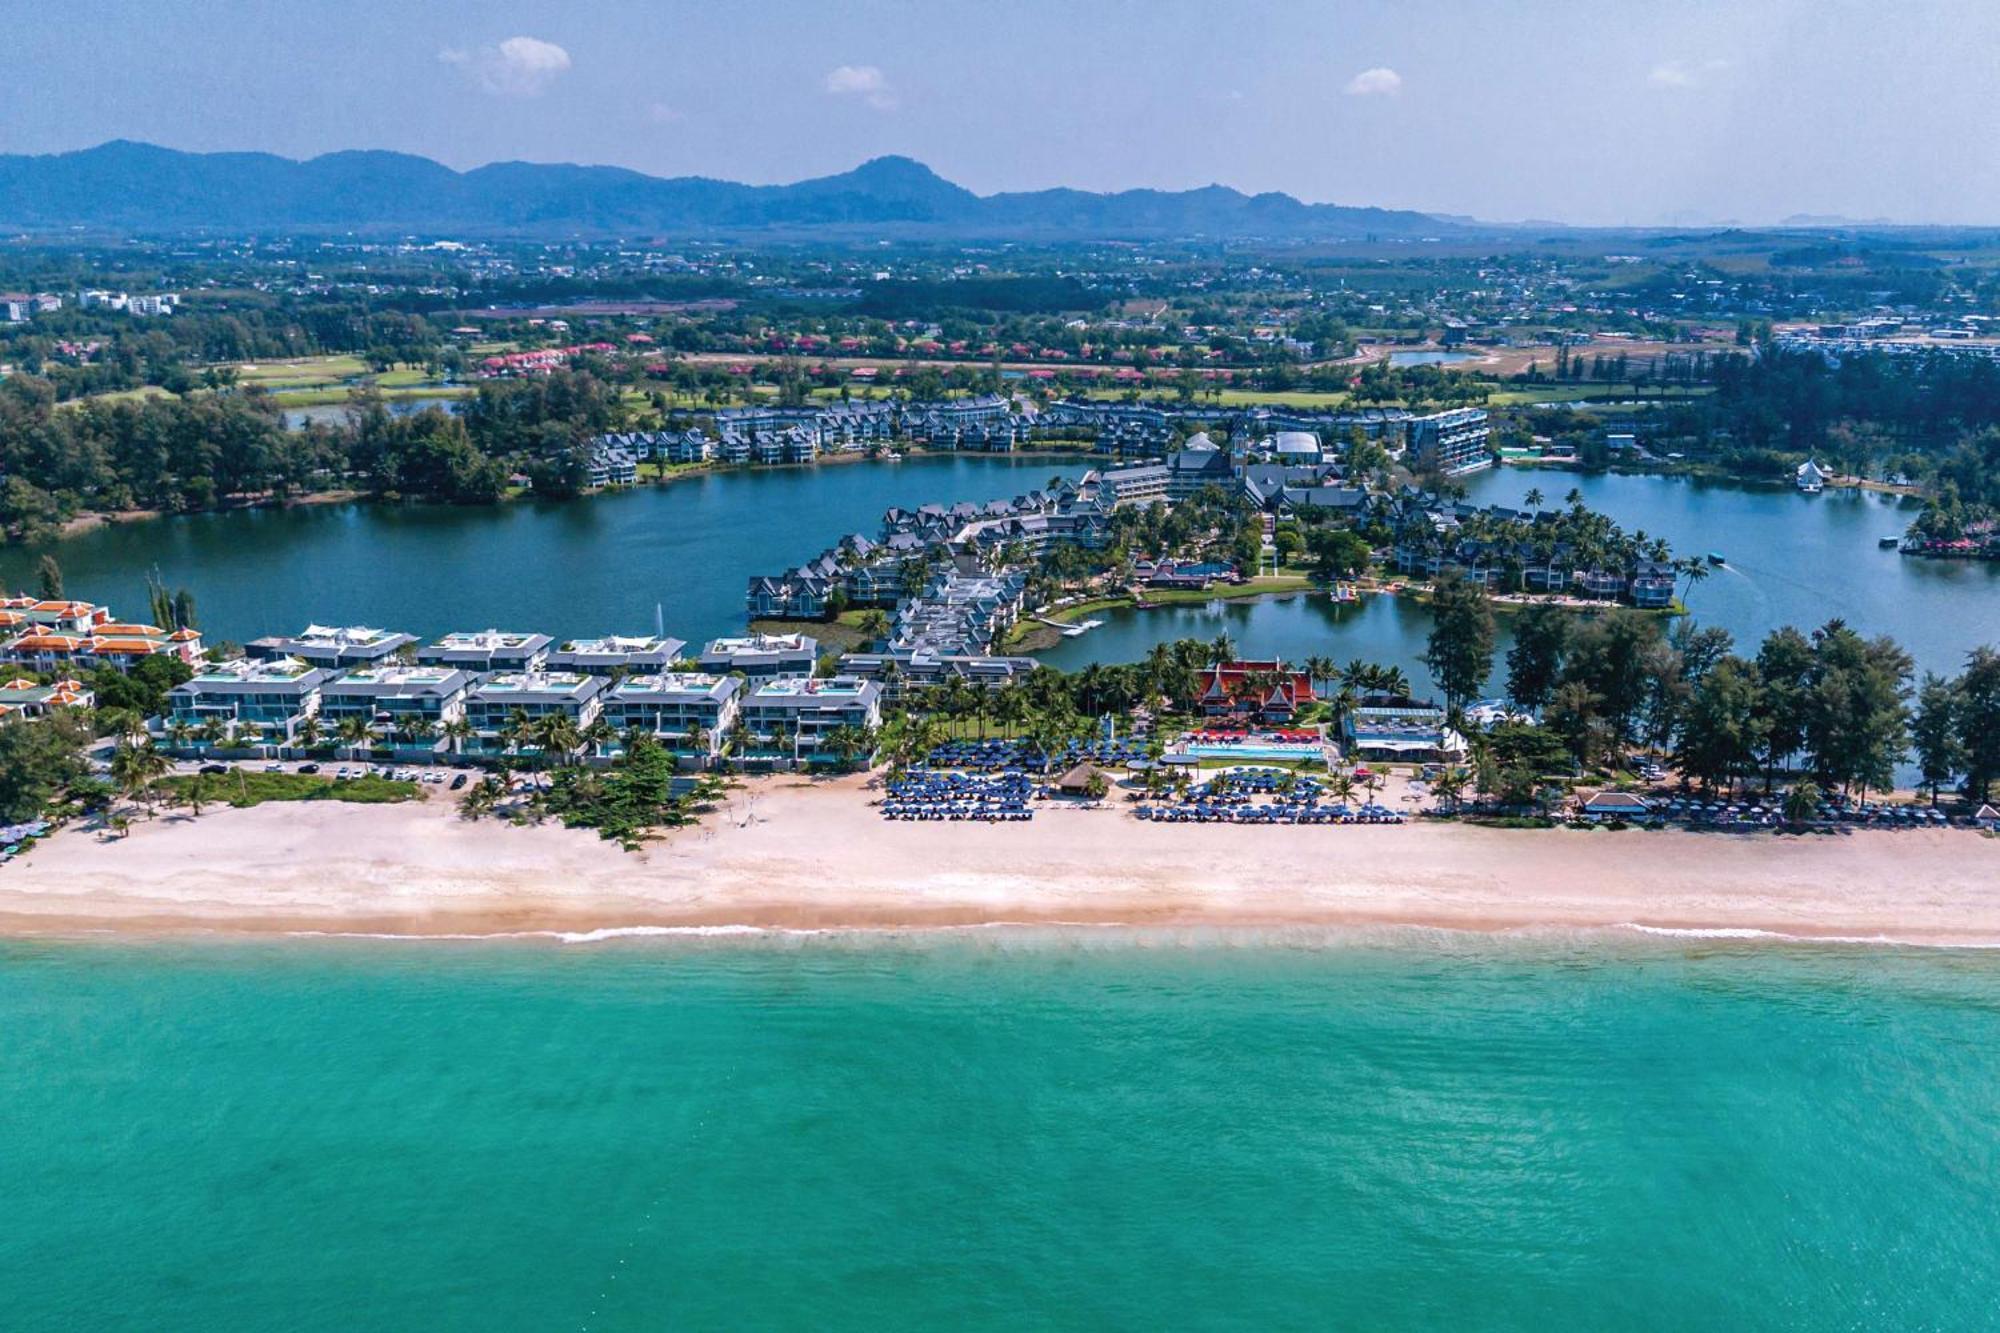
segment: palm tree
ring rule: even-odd
[[[1462,770],[1455,768],[1448,768],[1433,781],[1431,786],[1440,808],[1456,810],[1467,782],[1467,776]]]
[[[1225,630],[1218,633],[1209,646],[1211,660],[1217,663],[1226,663],[1236,660],[1237,647],[1231,635]]]
[[[1529,490],[1524,497],[1523,502],[1538,514],[1545,498],[1542,491],[1537,487]]]
[[[583,743],[583,736],[573,719],[566,714],[550,713],[541,718],[531,729],[532,740],[541,750],[545,761],[552,754],[558,767],[567,764]]]
[[[617,737],[617,731],[607,719],[600,714],[583,729],[581,736],[584,743],[592,753],[601,754],[607,745]]]
[[[139,800],[146,804],[150,813],[152,804],[151,793],[154,783],[172,769],[169,758],[150,744],[138,745],[121,740],[111,759],[110,768],[113,781],[127,798]]]
[[[370,740],[371,730],[368,720],[359,714],[345,716],[336,724],[336,734],[341,743],[348,747],[351,757],[359,758]]]
[[[296,738],[302,747],[309,750],[318,745],[323,735],[323,726],[317,713],[308,713],[301,721]]]
[[[844,723],[829,730],[822,738],[823,747],[832,752],[842,767],[849,767],[866,744],[866,737],[862,728]]]
[[[709,757],[712,735],[710,731],[697,721],[690,723],[685,733],[685,745],[698,764],[704,764]]]
[[[176,717],[167,723],[166,730],[170,742],[176,750],[184,751],[188,749],[196,728],[184,718]]]
[[[1331,657],[1324,655],[1312,655],[1304,661],[1303,666],[1316,692],[1322,684],[1333,681],[1338,675],[1338,667]]]
[[[460,714],[445,722],[442,728],[442,733],[449,743],[453,753],[462,755],[465,743],[475,735],[474,728],[467,718]]]

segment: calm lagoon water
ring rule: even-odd
[[[1399,367],[1421,365],[1453,364],[1475,358],[1474,352],[1422,349],[1412,350],[1391,351],[1388,355],[1389,364]]]
[[[143,608],[146,570],[196,591],[205,630],[237,641],[314,622],[381,624],[427,636],[454,628],[519,627],[566,635],[647,630],[661,605],[668,631],[692,642],[741,629],[747,578],[798,564],[850,530],[874,532],[886,507],[1010,496],[1082,470],[1079,460],[966,456],[793,469],[734,471],[563,504],[522,503],[492,508],[339,506],[207,515],[103,528],[57,545],[70,590],[133,614]],[[1475,501],[1518,504],[1535,487],[1555,506],[1572,487],[1627,527],[1665,536],[1681,554],[1724,553],[1729,563],[1695,586],[1689,601],[1696,621],[1728,628],[1746,648],[1780,624],[1814,627],[1838,615],[1869,632],[1895,634],[1928,670],[1956,671],[1970,647],[2000,639],[2000,565],[1916,560],[1877,547],[1877,538],[1902,532],[1915,511],[1897,498],[1845,491],[1805,497],[1792,490],[1664,478],[1501,469],[1466,479]],[[1043,659],[1062,668],[1138,659],[1158,640],[1229,632],[1246,652],[1297,658],[1318,653],[1396,663],[1423,685],[1422,652],[1430,620],[1423,608],[1382,597],[1343,607],[1315,597],[1103,614],[1104,626],[1050,648]],[[32,583],[36,553],[0,548],[0,583]]]
[[[881,513],[893,506],[1009,497],[1084,471],[1077,461],[968,455],[827,466],[730,471],[562,503],[524,502],[492,507],[338,505],[200,515],[103,527],[55,546],[71,594],[111,603],[122,615],[144,612],[146,571],[157,567],[168,584],[194,590],[205,632],[238,641],[311,623],[384,625],[421,635],[491,627],[539,630],[559,637],[649,631],[660,606],[668,632],[693,643],[744,629],[743,597],[750,577],[796,566],[850,531],[878,532]],[[0,548],[0,583],[32,584],[37,553]]]
[[[1963,954],[1592,939],[1123,937],[1112,934],[549,946],[353,943],[0,945],[0,1282],[9,1330],[688,1329],[1101,1328],[1646,1329],[1985,1328],[1999,1304],[2000,958]]]
[[[1928,669],[1956,672],[1971,647],[2000,641],[2000,564],[1919,560],[1878,548],[1878,537],[1900,534],[1917,512],[1908,502],[1870,493],[1841,490],[1808,497],[1792,490],[1649,476],[1499,469],[1465,478],[1473,502],[1519,505],[1529,490],[1541,489],[1546,507],[1560,505],[1572,487],[1626,528],[1666,537],[1679,555],[1723,554],[1728,563],[1694,586],[1687,600],[1696,623],[1725,627],[1748,652],[1768,631],[1788,623],[1810,629],[1838,616],[1869,633],[1891,633]],[[1044,659],[1062,667],[1135,659],[1159,638],[1212,637],[1225,629],[1246,652],[1295,658],[1321,652],[1343,662],[1356,656],[1399,665],[1417,682],[1429,681],[1421,662],[1431,617],[1423,607],[1383,596],[1344,606],[1314,597],[1103,614],[1104,626],[1051,648]],[[1507,643],[1507,616],[1500,618],[1502,660]]]

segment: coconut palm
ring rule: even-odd
[[[152,791],[154,784],[171,770],[171,760],[150,744],[140,745],[121,741],[112,756],[110,765],[111,777],[122,795],[146,804],[150,813],[152,805]]]
[[[297,734],[298,743],[304,748],[309,750],[318,745],[323,735],[323,726],[317,713],[309,713],[301,720]]]
[[[463,754],[465,744],[476,734],[472,725],[462,714],[450,719],[443,724],[442,733],[449,743],[453,754]]]
[[[359,758],[370,740],[371,730],[366,718],[356,714],[341,718],[336,727],[336,735],[340,742],[348,748],[351,757]]]

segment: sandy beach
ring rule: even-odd
[[[1446,823],[1383,827],[1166,827],[1140,823],[1121,807],[1044,809],[1030,825],[883,823],[861,778],[814,783],[778,777],[745,784],[704,826],[677,831],[635,855],[580,831],[460,820],[445,798],[405,805],[281,804],[143,821],[123,840],[69,828],[0,874],[0,932],[17,936],[98,932],[352,932],[417,935],[588,934],[639,927],[922,928],[1000,924],[1211,926],[1431,926],[1480,930],[1636,927],[1973,945],[2000,945],[2000,841],[1963,831],[1869,832],[1831,838],[1486,829]]]

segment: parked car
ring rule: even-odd
[[[317,775],[321,770],[321,766],[315,762],[307,762],[300,765],[297,772],[303,775]]]
[[[275,773],[283,771],[283,766],[278,762],[272,761],[265,764],[264,768],[264,772]]]
[[[208,763],[201,766],[199,772],[206,775],[216,775],[227,774],[230,770],[229,766],[221,763]]]
[[[453,791],[459,789],[466,785],[468,779],[467,774],[460,772],[451,780],[450,787]]]

